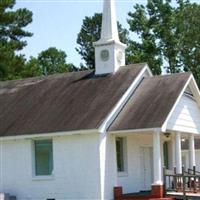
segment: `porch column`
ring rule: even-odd
[[[196,166],[195,155],[195,147],[194,140],[194,136],[195,135],[191,134],[189,136],[189,168],[192,169],[193,169],[193,166]]]
[[[171,170],[173,170],[176,165],[175,156],[175,139],[174,135],[171,135],[171,139],[169,145],[170,143],[169,150],[169,165],[170,163],[169,168]]]
[[[177,173],[182,173],[182,162],[181,147],[181,136],[180,132],[178,132],[175,134],[176,146],[176,167]]]
[[[164,187],[162,179],[162,173],[161,158],[161,154],[160,137],[160,130],[158,129],[153,132],[153,165],[154,173],[153,182],[152,186],[151,193],[152,198],[163,198],[164,196]]]
[[[162,185],[162,171],[161,160],[161,156],[160,139],[160,130],[156,130],[153,134],[153,160],[154,176],[154,180],[153,178],[154,183],[152,184],[157,185]]]
[[[176,145],[174,136],[173,136],[171,141],[172,147],[172,163],[171,170],[173,170],[176,165],[176,152],[175,148],[176,150]]]

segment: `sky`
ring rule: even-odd
[[[81,62],[84,63],[81,59],[80,55],[76,52],[75,48],[79,45],[76,44],[77,35],[80,31],[83,19],[87,16],[92,16],[96,12],[102,12],[103,6],[103,0],[16,0],[15,9],[22,8],[27,8],[33,12],[33,22],[25,28],[34,34],[32,37],[26,39],[28,44],[22,51],[23,55],[24,53],[27,59],[31,56],[36,56],[43,50],[45,50],[50,47],[55,47],[65,51],[67,55],[67,62],[75,64],[77,66],[79,66]],[[128,29],[129,27],[127,23],[128,13],[129,11],[133,11],[133,6],[137,3],[145,5],[147,0],[116,0],[117,19],[123,26]],[[191,0],[191,2],[200,2],[200,0]]]

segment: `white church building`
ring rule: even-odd
[[[162,169],[164,165],[171,170],[176,166],[177,174],[182,172],[183,157],[187,157],[187,165],[190,169],[197,165],[195,150],[195,139],[200,135],[200,94],[192,73],[183,73],[159,76],[153,76],[147,64],[143,63],[125,66],[125,53],[126,45],[119,42],[114,0],[104,0],[101,40],[94,43],[95,51],[96,69],[92,70],[53,75],[22,80],[0,82],[0,193],[14,195],[19,200],[100,200],[123,199],[120,193],[134,193],[142,191],[151,191],[151,197],[158,198],[163,198],[163,178]],[[183,152],[181,148],[181,142],[184,138],[189,141],[188,149]]]

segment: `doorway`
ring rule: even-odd
[[[151,190],[151,187],[153,175],[153,148],[151,147],[140,147],[140,161],[141,181],[141,185],[142,191],[147,191]]]

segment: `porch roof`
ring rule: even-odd
[[[119,114],[111,126],[110,125],[109,131],[115,131],[137,129],[156,128],[160,128],[163,124],[181,92],[191,74],[192,73],[179,73],[179,74],[159,76],[149,77],[145,78],[141,83],[130,99]]]

